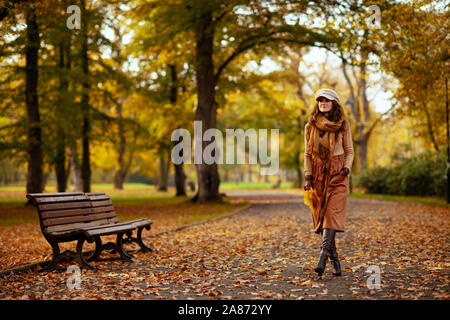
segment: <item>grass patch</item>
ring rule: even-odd
[[[354,193],[350,193],[348,197],[363,198],[368,198],[382,200],[387,200],[403,202],[415,203],[419,203],[435,205],[450,206],[450,204],[447,204],[446,200],[441,198],[433,197],[406,196],[395,195],[381,194]]]
[[[434,197],[405,196],[394,195],[380,194],[372,194],[360,192],[352,192],[354,193],[349,193],[348,197],[361,198],[367,198],[381,200],[386,200],[402,202],[416,203],[420,203],[432,205],[450,206],[450,204],[447,204],[445,199]],[[289,189],[284,189],[285,192],[297,194],[303,196],[304,194],[304,190],[299,188],[293,188]]]
[[[113,188],[113,185],[109,184],[93,184],[91,188],[91,192],[105,192],[111,197],[113,201],[124,202],[153,201],[157,201],[163,198],[171,198],[175,193],[173,188],[169,188],[169,191],[165,192],[157,191],[154,185],[150,185],[138,183],[126,183],[123,190],[117,190]],[[10,186],[0,186],[0,207],[11,206],[20,206],[25,204],[27,200],[26,197],[26,190],[25,186]],[[46,187],[45,192],[56,192],[56,187],[50,185]],[[74,188],[70,185],[67,190],[70,191]]]
[[[221,182],[220,185],[220,189],[273,189],[274,183],[254,182]],[[281,183],[280,189],[287,189],[292,188],[292,183]]]
[[[218,203],[197,204],[190,201],[194,193],[188,193],[188,196],[179,197],[175,197],[173,190],[166,192],[160,192],[153,189],[117,190],[104,190],[111,198],[120,219],[125,220],[144,218],[149,218],[153,220],[156,225],[159,222],[174,224],[178,226],[210,219],[229,214],[246,204],[243,202],[232,202],[228,200]],[[30,223],[39,225],[38,215],[36,209],[32,206],[25,206],[26,200],[25,195],[21,192],[15,192],[11,191],[7,193],[0,191],[0,226],[11,226]],[[101,189],[97,186],[93,191]]]
[[[7,192],[26,192],[26,184],[18,184],[16,185],[0,185],[0,192],[4,191]],[[142,183],[124,183],[124,190],[129,189],[142,189],[151,190],[155,189],[155,185],[146,184]],[[93,192],[109,190],[114,190],[114,184],[101,183],[99,184],[92,184],[91,187]],[[46,192],[56,192],[56,185],[53,181],[53,183],[49,183],[45,186]],[[69,184],[66,190],[73,190],[73,185]]]

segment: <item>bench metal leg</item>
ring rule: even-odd
[[[49,241],[53,251],[53,257],[51,261],[47,264],[43,270],[44,271],[50,272],[56,270],[58,263],[62,260],[63,256],[61,255],[58,243],[55,241]]]
[[[85,240],[84,238],[78,240],[76,250],[77,248],[76,256],[76,260],[80,263],[80,267],[92,270],[96,270],[96,268],[88,263],[85,259],[82,253],[82,248]]]
[[[153,249],[146,246],[142,240],[142,232],[144,228],[148,230],[150,230],[150,226],[148,225],[149,226],[139,227],[137,231],[137,236],[136,238],[132,237],[132,233],[131,232],[127,232],[127,237],[124,241],[124,243],[134,242],[138,244],[140,247],[140,251],[144,252],[144,253],[153,251]]]
[[[76,250],[78,251],[75,252],[67,250],[62,253],[60,251],[59,245],[57,241],[48,241],[52,247],[53,251],[53,259],[46,265],[43,270],[49,272],[56,270],[58,265],[61,261],[74,259],[80,264],[80,268],[84,268],[92,270],[95,270],[96,268],[88,263],[84,258],[82,253],[82,249],[85,239],[78,239]]]
[[[134,257],[130,254],[124,250],[123,245],[123,237],[124,233],[118,233],[117,236],[116,245],[118,253],[119,253],[122,260],[129,261],[133,261],[134,259]]]
[[[117,235],[117,239],[116,243],[110,242],[103,244],[100,236],[96,236],[94,239],[96,245],[94,253],[86,261],[107,261],[120,259],[121,260],[131,261],[135,258],[123,248],[124,239],[123,238],[123,233]],[[110,250],[110,253],[119,253],[120,257],[116,257],[101,259],[100,257],[102,250]]]
[[[98,236],[97,236],[94,238],[95,242],[95,250],[93,254],[86,260],[89,262],[93,261],[97,261],[100,259],[100,255],[103,249],[103,245],[100,237]]]
[[[153,250],[153,249],[148,247],[143,243],[142,238],[142,232],[144,228],[148,230],[150,230],[150,226],[144,226],[146,227],[142,227],[138,228],[137,235],[137,242],[141,248],[141,249],[144,253],[147,252],[152,252]]]

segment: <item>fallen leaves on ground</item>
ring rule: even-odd
[[[0,267],[0,271],[51,259],[52,255],[52,248],[43,236],[40,228],[37,210],[33,206],[0,206],[0,213]],[[185,197],[178,199],[158,202],[152,201],[147,202],[141,201],[137,203],[123,203],[115,204],[115,208],[119,218],[123,221],[145,218],[152,219],[153,223],[150,231],[143,230],[144,237],[195,223],[230,214],[244,206],[243,201],[226,202],[214,204],[194,204]],[[76,241],[68,243],[60,243],[61,253],[65,250],[76,251]],[[94,244],[84,243],[83,251],[89,251],[95,248]],[[103,242],[115,241],[115,235],[102,238]]]
[[[449,239],[449,211],[447,207],[356,199],[348,199],[346,232],[337,234],[337,246],[343,272],[341,277],[332,277],[329,262],[323,276],[319,279],[313,271],[319,255],[320,238],[312,230],[310,213],[300,197],[285,199],[272,199],[264,196],[260,204],[254,196],[252,207],[236,215],[185,229],[178,232],[165,233],[151,239],[151,245],[156,251],[146,254],[138,253],[133,263],[114,261],[96,262],[97,271],[81,271],[81,290],[70,290],[67,285],[70,275],[64,272],[13,274],[0,279],[0,299],[257,299],[449,299],[449,261],[447,256]],[[380,288],[367,287],[375,283],[369,279],[374,273],[367,273],[372,265],[379,269]]]

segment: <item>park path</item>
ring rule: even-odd
[[[65,272],[14,274],[0,279],[0,299],[243,299],[449,299],[449,249],[450,211],[448,207],[354,198],[348,198],[346,232],[338,234],[336,240],[343,273],[341,277],[332,276],[329,266],[322,277],[318,278],[313,271],[318,258],[320,242],[319,236],[313,233],[309,208],[304,205],[302,196],[276,191],[225,191],[231,198],[241,198],[251,203],[248,208],[232,216],[146,239],[156,249],[152,254],[137,254],[134,263],[108,262],[96,262],[97,271],[82,271],[80,289],[69,289],[67,285],[70,275]]]

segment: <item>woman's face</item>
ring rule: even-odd
[[[323,97],[319,97],[317,100],[319,104],[319,109],[322,113],[327,114],[332,110],[333,106],[332,101],[327,99],[328,98]]]

